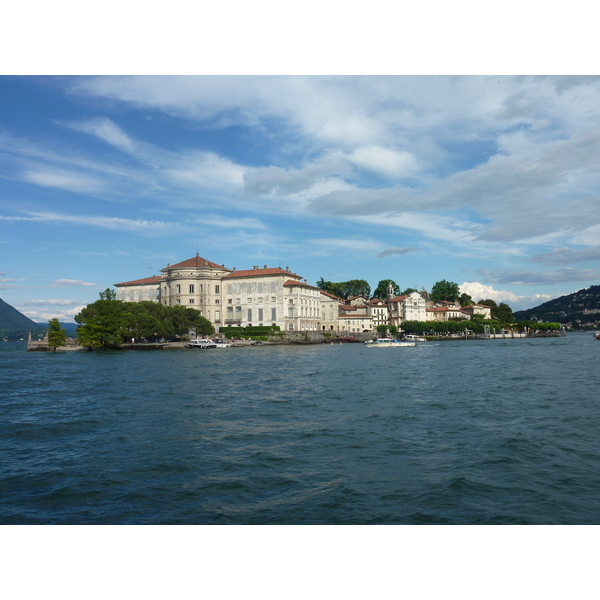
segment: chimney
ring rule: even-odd
[[[259,267],[257,266],[253,266],[254,271],[255,270],[258,270]]]
[[[236,270],[236,267],[233,267],[233,272],[237,271]]]
[[[289,266],[286,266],[286,272],[289,272],[290,270]]]
[[[267,269],[267,265],[265,263],[264,268],[265,269]]]

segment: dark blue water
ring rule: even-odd
[[[24,343],[0,343],[0,524],[596,524],[600,523],[600,343],[589,334],[571,334],[564,338],[427,343],[411,348],[369,350],[362,345],[257,347],[208,351],[26,353]]]

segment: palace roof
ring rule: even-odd
[[[114,284],[115,287],[129,285],[135,285],[154,284],[158,284],[161,280],[161,276],[152,276],[152,277],[126,282]]]
[[[219,265],[203,258],[198,255],[189,259],[173,265],[169,265],[160,271],[164,271],[169,269],[202,268],[209,268],[224,269],[230,272],[230,269],[228,269],[222,265]]]
[[[296,277],[300,280],[300,276],[297,275],[279,267],[277,268],[256,268],[248,270],[235,270],[226,275],[223,279],[235,278],[268,276],[271,275],[285,275],[289,277]]]

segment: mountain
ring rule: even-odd
[[[40,325],[34,322],[16,309],[2,300],[0,298],[0,330],[5,331],[25,331],[31,329],[39,329]]]
[[[530,320],[534,320],[546,322],[557,322],[574,329],[600,329],[600,286],[592,286],[589,288],[580,290],[571,294],[554,299],[534,308],[513,313],[515,322]]]

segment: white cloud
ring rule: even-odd
[[[83,132],[94,135],[111,145],[129,153],[134,151],[134,141],[112,121],[107,118],[98,118],[93,120],[78,122],[71,122],[66,125],[75,131]]]
[[[41,170],[37,171],[29,171],[23,174],[22,179],[27,182],[35,184],[44,187],[53,187],[79,193],[90,194],[94,194],[105,190],[106,186],[102,181],[96,178],[76,172],[72,172],[61,170]]]
[[[418,162],[415,156],[409,152],[403,151],[399,151],[379,146],[358,147],[347,159],[352,163],[361,168],[370,170],[391,178],[402,178],[410,175],[418,170]]]
[[[93,283],[81,281],[81,280],[62,279],[58,279],[53,281],[52,287],[102,287],[101,285]]]
[[[73,306],[79,304],[80,300],[56,299],[49,299],[45,300],[26,300],[16,305],[17,306]]]
[[[482,300],[489,299],[493,300],[497,303],[504,302],[508,304],[515,311],[533,307],[560,296],[560,294],[534,294],[529,296],[525,295],[517,295],[509,291],[503,290],[496,290],[493,286],[474,281],[470,282],[465,282],[459,286],[460,293],[465,293],[471,296],[475,302]]]

